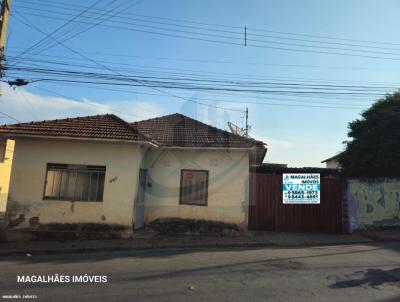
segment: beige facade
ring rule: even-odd
[[[8,201],[8,218],[18,220],[18,227],[29,227],[31,222],[38,219],[40,224],[63,223],[97,223],[116,224],[131,227],[134,215],[134,200],[136,196],[137,188],[140,145],[131,143],[102,142],[79,140],[18,138],[15,145]],[[75,164],[94,165],[106,166],[104,193],[102,202],[43,200],[47,163]]]
[[[145,198],[145,224],[158,218],[171,217],[190,219],[203,219],[228,223],[236,224],[243,229],[247,228],[249,173],[249,152],[245,150],[217,149],[163,149],[159,150],[151,150],[146,159],[148,170],[148,180]],[[208,206],[184,205],[179,203],[181,169],[208,170],[209,175],[208,188]]]
[[[132,230],[136,217],[139,169],[146,169],[148,175],[145,189],[144,210],[144,223],[148,223],[158,218],[202,219],[236,224],[243,229],[247,228],[249,176],[249,151],[241,149],[215,149],[163,148],[137,143],[128,143],[105,141],[95,141],[76,139],[18,138],[16,140],[13,156],[0,166],[0,173],[2,190],[1,205],[4,209],[7,202],[7,213],[10,221],[14,221],[14,228],[28,228],[38,224],[83,224],[87,223],[121,225]],[[46,176],[47,163],[106,166],[103,202],[47,200],[43,198]],[[181,169],[207,170],[209,174],[207,206],[185,205],[179,203]],[[7,172],[10,180],[10,186],[8,183]]]

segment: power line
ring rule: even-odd
[[[365,95],[378,96],[387,92],[388,87],[373,86],[318,84],[289,83],[275,82],[251,82],[229,81],[216,80],[208,79],[174,78],[139,76],[130,76],[126,74],[122,76],[115,76],[111,74],[66,70],[23,67],[10,67],[6,66],[6,70],[12,70],[32,72],[47,75],[60,76],[63,78],[35,78],[34,81],[63,81],[92,83],[93,84],[97,83],[107,85],[136,86],[132,82],[151,87],[157,87],[179,89],[198,90],[221,91],[239,92],[260,93],[286,93],[286,92],[298,94],[332,94],[355,95]],[[77,80],[76,77],[83,77],[85,80]],[[270,90],[273,89],[282,89],[283,87],[287,90]],[[86,81],[87,78],[98,81]],[[72,76],[73,80],[65,78]],[[101,83],[97,80],[104,80]],[[385,89],[380,92],[379,89]],[[393,86],[389,88],[395,89]]]
[[[365,44],[393,45],[400,46],[400,43],[387,42],[383,41],[374,41],[370,40],[354,39],[324,35],[317,35],[302,33],[298,33],[282,31],[273,30],[262,28],[247,26],[247,30],[248,29],[260,32],[265,32],[279,34],[296,36],[300,36],[323,39],[330,40],[336,40],[354,42],[367,43]],[[170,18],[163,16],[153,16],[147,15],[128,12],[125,12],[121,15],[132,17],[130,16],[142,17],[142,18],[171,21],[176,23],[204,25],[206,26],[220,28],[233,29],[241,31],[243,28],[242,26],[212,23],[208,22],[203,22],[185,19],[178,19]],[[68,3],[68,6],[59,3],[47,2],[46,6],[49,7],[59,8],[63,10],[74,10],[73,7],[81,9],[87,7],[80,5],[72,4]],[[20,2],[28,4],[32,4],[36,0],[20,0],[17,2]],[[97,9],[98,12],[102,10]]]
[[[23,93],[20,93],[16,90],[13,91],[18,95],[21,96],[23,101],[28,105],[29,109],[27,109],[28,113],[34,117],[34,119],[38,119],[37,118],[36,114],[34,114],[33,109],[31,106],[31,104],[29,100],[27,99]]]
[[[300,41],[314,43],[333,45],[338,45],[350,47],[367,48],[379,49],[388,50],[400,50],[400,49],[396,48],[392,48],[372,46],[356,44],[341,43],[321,41],[302,39],[268,35],[262,34],[254,34],[248,33],[249,36],[263,37],[295,41]],[[287,43],[280,42],[276,41],[269,41],[253,39],[249,38],[248,41],[259,42],[269,42],[282,45],[295,46],[306,47],[310,47],[324,49],[342,50],[349,51],[353,51],[369,53],[383,54],[396,55],[400,55],[396,53],[378,52],[360,49],[350,49],[334,47],[330,47],[314,45],[310,45]],[[132,19],[134,20],[142,22],[149,22],[153,24],[161,24],[171,26],[187,28],[210,31],[215,31],[224,33],[228,33],[237,35],[236,39],[242,40],[241,39],[242,32],[213,29],[214,28],[208,28],[192,26],[179,25],[171,23],[143,20],[144,19]],[[165,28],[150,26],[129,22],[123,22],[113,21],[113,23],[128,24],[148,27],[158,29],[164,30]],[[207,33],[192,32],[190,31],[174,30],[180,32],[204,35],[209,35],[211,34]],[[66,15],[64,8],[63,11],[56,11],[48,10],[48,12],[62,15]],[[236,38],[218,35],[210,35],[217,37],[230,38]],[[96,17],[88,16],[86,20],[96,19]],[[131,21],[132,18],[126,18],[119,16],[118,19],[126,19]],[[43,17],[50,17],[47,15],[35,14],[35,15]],[[70,8],[65,8],[68,10],[76,11],[76,9]],[[29,11],[36,9],[34,8],[29,8]],[[23,9],[28,7],[22,6]]]
[[[141,116],[128,113],[118,110],[113,108],[108,105],[102,105],[91,102],[85,102],[84,104],[89,106],[105,109],[104,107],[107,107],[112,111],[116,113],[123,114],[127,116],[135,117],[136,118]],[[46,88],[40,87],[36,85],[33,84],[31,85],[37,89],[42,90],[55,95],[63,98],[64,99],[71,100],[81,103],[83,102],[79,100],[59,93]]]
[[[20,123],[20,121],[14,117],[9,114],[2,111],[0,111],[0,115],[1,113],[2,115],[7,117],[19,123]]]
[[[263,37],[277,39],[293,41],[298,41],[312,43],[344,46],[349,47],[367,48],[387,50],[391,50],[400,51],[400,48],[394,48],[374,46],[358,44],[342,43],[337,42],[323,41],[313,40],[301,38],[296,38],[277,36],[262,34],[257,34],[246,31],[247,36]],[[234,34],[237,39],[242,39],[242,32],[238,31],[221,30],[219,29],[203,27],[193,26],[163,22],[156,21],[137,18],[119,16],[118,19],[127,20],[132,21],[145,22],[153,24],[158,24],[176,27],[193,29],[197,30],[208,31],[223,33]],[[62,15],[69,14],[64,11],[67,10],[75,11],[78,9],[69,8],[65,8],[61,11],[47,10],[39,10],[41,12],[48,12]],[[329,48],[327,49],[350,50],[354,50],[362,52],[371,52],[371,51],[352,49]],[[127,22],[122,22],[114,21],[113,23],[125,24],[138,25],[137,23]],[[24,9],[28,8],[30,13],[33,10],[38,10],[34,7],[18,6]],[[86,18],[87,20],[96,19],[96,12],[92,13],[93,16],[89,16]],[[301,46],[323,48],[327,47],[323,47],[314,45],[299,45]],[[248,38],[247,40],[251,41],[260,42],[265,42],[265,41]],[[381,52],[372,52],[373,53],[399,55],[397,54]],[[35,14],[38,16],[45,17],[44,15],[40,14]],[[291,44],[283,43],[283,45],[295,45]]]
[[[398,86],[398,83],[390,82],[380,82],[344,80],[317,78],[287,77],[278,76],[274,75],[267,78],[258,77],[253,74],[243,74],[220,72],[205,71],[197,70],[156,66],[140,65],[137,64],[121,63],[105,60],[96,60],[99,62],[117,66],[130,66],[135,67],[135,69],[121,68],[119,70],[133,71],[137,72],[152,73],[153,71],[158,74],[182,75],[189,76],[197,76],[206,77],[209,75],[222,75],[229,78],[248,79],[259,80],[261,81],[266,79],[270,80],[272,79],[287,80],[285,79],[294,80],[298,80],[304,82],[327,83],[334,83],[338,82],[351,83],[384,84],[388,85],[393,84]],[[99,67],[80,64],[81,59],[62,56],[49,55],[45,55],[44,58],[60,58],[64,60],[60,61],[53,61],[27,58],[26,61],[58,64],[68,66],[73,66],[84,67],[92,69],[99,69]],[[132,56],[120,54],[115,54],[92,52],[82,52],[89,54],[96,54],[126,57],[143,57],[141,56]],[[137,69],[137,67],[146,69],[145,71]],[[9,55],[8,59],[12,59],[13,57]],[[392,71],[397,71],[393,69],[389,69]],[[78,63],[73,62],[78,60]],[[261,62],[259,65],[263,65]]]
[[[273,101],[279,101],[319,103],[324,104],[337,105],[341,105],[336,103],[337,101],[344,101],[348,103],[351,101],[366,102],[370,103],[373,100],[351,99],[341,99],[336,97],[333,99],[325,97],[321,100],[320,97],[312,96],[298,96],[294,99],[288,99],[291,95],[286,95],[284,99],[280,99],[280,95],[275,95]],[[161,94],[145,93],[137,89],[146,89],[146,87],[135,87],[135,91],[118,88],[103,87],[103,86],[95,84],[89,86],[82,83],[72,83],[54,82],[50,82],[50,84],[57,85],[63,85],[77,87],[81,87],[89,89],[96,89],[106,91],[111,91],[127,93],[132,94],[139,94],[161,96],[165,96]],[[212,97],[211,99],[201,98],[206,101],[220,101],[222,102],[227,100],[219,100],[214,98],[213,96],[217,96],[221,97],[228,96],[230,101],[233,97],[239,97],[242,99],[237,102],[246,103],[248,99],[265,100],[272,100],[269,98],[252,95],[244,94],[220,93],[205,92],[201,93]],[[191,97],[190,95],[185,97]],[[335,103],[332,103],[333,100]]]
[[[130,0],[128,0],[125,6],[124,5],[122,5],[118,6],[111,10],[107,11],[100,16],[100,20],[97,22],[86,28],[87,29],[80,30],[74,34],[68,37],[67,38],[65,34],[64,37],[57,38],[59,39],[63,42],[65,42],[83,33],[84,33],[105,22],[116,16],[122,12],[130,8],[139,4],[145,0],[136,0],[138,1],[132,3]],[[110,15],[108,15],[117,9],[122,7],[123,6],[124,6],[123,9],[119,10],[114,13]],[[46,51],[51,47],[47,47],[41,51]]]
[[[72,18],[68,20],[66,22],[59,26],[48,35],[53,35],[60,31],[61,29],[66,27],[69,24],[81,16],[94,7],[103,0],[96,0],[92,5],[88,7]],[[17,59],[24,55],[25,54],[33,50],[43,43],[47,40],[48,40],[48,37],[44,37],[29,47],[19,55],[18,54]],[[17,61],[13,63],[15,64],[19,62],[20,61]]]
[[[49,37],[62,46],[72,52],[102,67],[107,70],[117,74],[124,77],[124,75],[115,71],[100,63],[86,56],[67,46],[53,37],[48,35],[48,34],[39,29],[39,28],[24,17],[18,14],[21,18],[26,20],[26,22],[22,21],[22,22],[28,26],[30,25],[31,26],[41,33]],[[150,87],[155,90],[170,96],[173,96],[181,99],[187,101],[192,102],[203,105],[204,106],[212,107],[225,110],[236,111],[240,111],[240,110],[228,108],[223,108],[221,107],[194,101],[192,100],[183,98],[179,96],[174,95],[168,92],[164,92],[164,91],[155,87],[149,86]],[[143,86],[147,86],[140,81],[136,79],[132,81],[140,84],[141,82]],[[28,24],[26,24],[27,21]]]
[[[362,110],[366,109],[365,107],[343,106],[334,106],[330,104],[317,105],[313,104],[303,104],[305,103],[300,104],[282,103],[282,101],[290,102],[294,100],[276,100],[271,99],[270,102],[259,102],[247,101],[249,100],[239,101],[222,100],[216,99],[206,99],[202,98],[202,100],[207,101],[221,102],[240,105],[245,104],[250,104],[270,106],[296,107],[305,108],[318,108],[337,109],[341,109]],[[141,92],[139,94],[149,95],[162,96],[166,96],[163,94],[145,93]],[[93,87],[83,86],[88,88],[101,89],[107,91],[111,89],[103,88]],[[135,93],[131,91],[121,90],[119,89],[114,91],[130,93]],[[72,85],[64,82],[56,84],[67,85]],[[278,101],[281,103],[271,103],[271,102]],[[36,88],[40,88],[39,87],[35,85]],[[243,113],[242,109],[239,111]]]
[[[258,44],[251,43],[253,44],[248,43],[247,46],[257,48],[280,50],[295,52],[308,53],[323,54],[356,57],[374,59],[391,60],[398,61],[400,58],[378,56],[372,55],[366,55],[357,53],[357,52],[377,54],[386,54],[394,56],[400,55],[397,53],[389,53],[372,51],[333,47],[309,45],[271,41],[256,40],[252,38],[252,41]],[[157,29],[164,32],[125,27],[110,25],[100,25],[106,27],[151,34],[161,36],[179,38],[227,45],[242,46],[242,42],[233,42],[232,39],[239,41],[241,41],[241,38],[234,38],[227,36],[205,33],[182,30],[174,30],[160,27],[138,24],[132,24],[141,27]],[[41,15],[41,17],[60,20],[65,20],[65,18],[53,18],[55,17]],[[312,49],[291,48],[290,46],[312,48]],[[91,22],[85,21],[76,21],[85,24],[92,24]],[[315,48],[331,50],[333,51],[315,50]],[[198,35],[196,36],[189,36],[184,34]],[[197,36],[206,36],[207,38],[201,38]],[[282,45],[287,47],[273,46],[275,45]],[[38,15],[32,13],[29,15]],[[208,38],[208,37],[213,37],[213,39]],[[225,40],[230,38],[230,41]],[[338,51],[345,51],[343,52],[336,52]]]
[[[141,80],[129,78],[125,75],[119,74],[120,75],[125,78],[126,78],[126,80],[135,82],[141,84],[138,86],[145,86],[149,88],[155,88],[152,86],[145,83],[148,83],[142,80]],[[115,71],[106,67],[91,59],[89,59],[90,61],[95,62],[96,62],[96,64],[104,68],[104,69],[111,70],[114,74],[115,72]],[[210,106],[219,108],[226,109],[218,106],[213,106],[209,104],[205,104],[206,106]],[[274,93],[279,92],[283,92],[281,91],[273,91]],[[308,92],[297,92],[303,94]],[[174,86],[170,88],[176,88],[178,87]],[[177,96],[173,96],[176,97],[181,98],[183,97]],[[184,99],[187,101],[191,101],[193,100],[188,100]],[[165,92],[162,93],[166,94]],[[132,85],[133,84],[129,85],[132,86]],[[260,91],[255,91],[258,92]],[[200,102],[195,102],[198,103]],[[98,85],[98,82],[97,83]]]

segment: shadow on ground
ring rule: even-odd
[[[368,269],[365,271],[357,271],[350,275],[345,276],[337,278],[338,280],[329,287],[339,289],[352,287],[367,286],[376,287],[388,283],[392,285],[400,287],[400,268],[395,268],[387,270],[379,269]]]

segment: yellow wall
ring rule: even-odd
[[[9,186],[13,157],[14,147],[15,141],[11,140],[7,140],[7,142],[4,162],[0,163],[0,216],[1,216],[5,213],[7,205],[8,194],[9,190]]]
[[[236,224],[243,229],[247,229],[249,183],[249,160],[248,151],[232,150],[184,150],[151,148],[137,144],[112,143],[77,140],[18,138],[15,145],[7,209],[9,217],[14,220],[23,216],[23,221],[16,227],[21,228],[30,226],[30,219],[38,217],[40,224],[59,223],[96,223],[119,224],[131,227],[134,222],[137,196],[139,168],[145,168],[149,171],[146,189],[144,222],[147,223],[158,218],[204,219]],[[106,166],[106,172],[103,202],[91,202],[43,200],[43,194],[47,163],[81,164]],[[208,206],[180,205],[179,199],[181,169],[209,170]]]
[[[146,158],[148,170],[148,184],[146,188],[145,205],[145,224],[157,218],[169,218],[204,219],[237,224],[243,229],[247,228],[249,176],[249,162],[248,151],[210,150],[192,150],[152,149]],[[180,205],[179,201],[181,169],[190,169],[209,170],[208,206]]]
[[[142,147],[137,144],[130,144],[106,142],[94,142],[78,140],[53,140],[20,138],[16,141],[11,178],[8,213],[15,219],[24,214],[24,222],[17,227],[29,227],[29,218],[38,217],[40,224],[57,223],[96,223],[119,224],[131,227],[133,222],[134,208],[134,202],[137,193],[138,171],[140,157],[138,155]],[[99,165],[106,166],[106,170],[103,202],[79,202],[43,200],[43,193],[47,163],[81,164],[86,165]]]

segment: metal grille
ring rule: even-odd
[[[97,201],[101,202],[103,199],[104,183],[106,167],[102,166],[68,165],[62,164],[47,164],[46,179],[44,193],[44,199],[66,200],[77,201]]]

